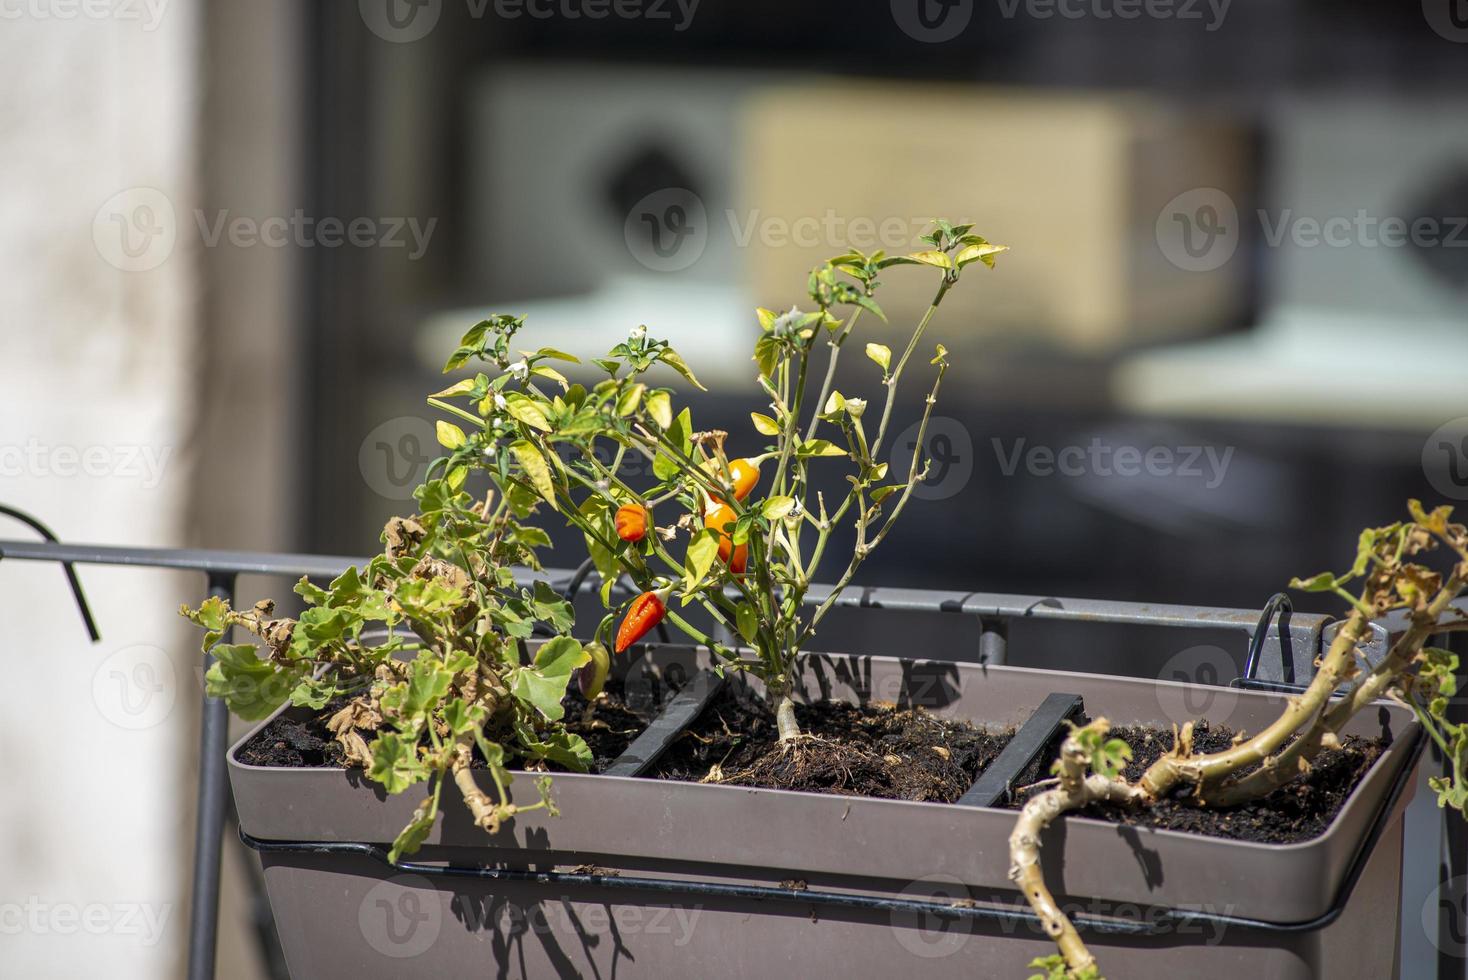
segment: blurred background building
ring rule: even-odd
[[[913,251],[929,217],[961,218],[1013,251],[946,300],[936,335],[955,355],[928,447],[936,464],[901,530],[861,571],[865,583],[1258,607],[1293,576],[1347,563],[1358,528],[1399,518],[1405,498],[1468,501],[1468,20],[1455,0],[1416,3],[1068,0],[896,0],[848,4],[603,0],[0,0],[0,257],[0,503],[29,509],[70,541],[370,553],[384,519],[403,510],[436,447],[424,399],[459,332],[490,311],[528,314],[530,342],[593,355],[640,322],[673,341],[714,393],[688,393],[700,421],[753,444],[752,308],[802,306],[808,267],[848,248]],[[88,648],[55,570],[0,565],[10,683],[0,698],[0,747],[6,763],[0,907],[135,904],[164,918],[152,943],[113,930],[0,928],[0,976],[170,976],[182,946],[197,673],[190,637],[170,615],[200,584],[139,573],[84,572],[105,640]],[[1051,630],[1012,638],[1015,663],[1162,676],[1181,652],[1150,635]],[[222,976],[266,976],[247,901],[229,903]],[[823,633],[823,646],[880,652],[900,638],[858,612]],[[883,296],[895,333],[920,313],[927,297],[894,269]],[[953,655],[971,655],[977,633],[945,619],[921,634]],[[1244,651],[1219,648],[1217,671],[1236,669]],[[867,375],[851,362],[841,387],[859,391]],[[250,599],[285,586],[245,582]],[[916,384],[899,421],[917,419]],[[168,699],[140,702],[130,684]]]

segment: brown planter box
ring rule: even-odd
[[[240,764],[231,752],[230,771],[243,835],[258,849],[291,974],[319,980],[438,975],[539,977],[828,976],[1020,977],[1030,959],[1053,950],[1006,879],[1013,811],[595,775],[556,774],[552,790],[563,815],[526,814],[491,839],[472,826],[451,784],[445,790],[443,819],[414,861],[394,869],[381,856],[417,801],[417,792],[390,799],[371,783],[339,769],[269,769]],[[1068,817],[1050,830],[1045,851],[1047,876],[1064,905],[1084,914],[1083,932],[1113,978],[1391,976],[1394,968],[1401,869],[1401,812],[1410,796],[1421,731],[1408,710],[1385,704],[1347,731],[1366,736],[1389,730],[1393,739],[1323,836],[1297,845],[1263,845]],[[996,728],[1020,724],[1053,691],[1081,694],[1089,713],[1119,723],[1172,724],[1199,704],[1210,721],[1255,731],[1277,713],[1278,696],[1098,675],[872,657],[809,655],[804,660],[805,696],[909,702]],[[692,647],[652,646],[621,664],[630,684],[690,673],[705,662]]]

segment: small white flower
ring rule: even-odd
[[[778,336],[788,335],[794,328],[794,322],[804,315],[795,305],[790,310],[776,318],[772,326],[773,333]]]
[[[632,328],[629,332],[629,339],[633,341],[639,341],[645,338],[647,331],[646,325],[639,325]]]
[[[496,449],[495,445],[491,444],[484,447],[483,454],[486,460],[493,461],[496,457]]]
[[[498,392],[495,392],[494,397],[494,404],[497,410],[504,410],[507,406],[506,400],[502,393]]]
[[[867,406],[867,401],[863,399],[850,398],[845,400],[845,408],[849,416],[854,419],[860,419],[862,416]]]
[[[528,361],[524,358],[510,365],[509,372],[517,380],[523,381],[528,377],[529,369]]]

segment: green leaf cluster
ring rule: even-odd
[[[475,501],[446,475],[418,487],[419,514],[390,521],[382,535],[384,550],[364,566],[349,568],[324,588],[303,578],[295,588],[306,608],[295,618],[275,618],[271,602],[241,611],[214,597],[182,613],[205,630],[203,649],[213,660],[206,677],[209,692],[245,719],[260,719],[286,703],[330,714],[327,726],[341,746],[343,759],[394,795],[426,782],[430,791],[393,847],[392,858],[415,851],[432,832],[445,780],[466,778],[476,763],[485,766],[500,798],[489,804],[505,817],[551,803],[542,791],[538,805],[511,802],[512,767],[587,770],[592,754],[582,738],[564,728],[562,699],[576,671],[591,658],[570,634],[574,619],[570,604],[544,581],[520,582],[513,566],[539,567],[536,551],[550,542],[542,529],[520,524],[509,497],[492,494]],[[225,643],[232,627],[254,635],[255,643]],[[446,446],[456,456],[471,437],[447,439]],[[492,330],[472,334],[493,351]],[[531,654],[530,642],[537,632],[550,636]]]

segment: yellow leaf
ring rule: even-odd
[[[954,258],[957,267],[962,268],[976,260],[981,260],[988,266],[993,267],[993,256],[1009,250],[1007,246],[990,243],[970,245],[959,251]]]
[[[431,395],[430,397],[442,398],[451,397],[472,391],[476,382],[472,379],[463,379],[448,388],[442,390]]]
[[[950,269],[954,268],[952,260],[946,253],[935,250],[928,250],[912,253],[910,257],[919,262],[943,269]]]
[[[672,416],[670,396],[667,391],[656,391],[646,396],[646,408],[648,413],[661,428],[667,430],[672,424]]]
[[[541,406],[529,397],[515,393],[506,396],[506,411],[513,417],[529,427],[545,432],[551,431],[551,426]]]
[[[884,373],[890,369],[891,351],[887,346],[876,343],[868,343],[865,348],[866,356],[875,362],[883,369]]]
[[[465,444],[467,440],[464,432],[458,426],[440,419],[436,424],[436,433],[438,442],[443,446],[451,451],[456,450]]]
[[[777,436],[781,431],[777,422],[773,419],[765,415],[751,412],[750,416],[755,429],[761,434],[768,436]]]
[[[555,498],[555,489],[547,462],[537,447],[529,441],[522,439],[511,444],[510,450],[537,492],[554,509],[558,509]]]

